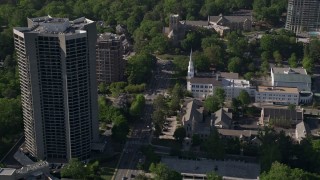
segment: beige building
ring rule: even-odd
[[[286,105],[291,104],[298,105],[299,103],[299,92],[297,88],[283,87],[276,87],[262,86],[258,86],[257,89],[257,91],[255,95],[255,102],[260,103],[270,103]]]
[[[66,18],[53,18],[49,16],[28,18],[28,27],[17,27],[13,29],[15,47],[17,54],[20,79],[25,138],[25,145],[27,150],[31,155],[40,159],[56,160],[57,159],[67,161],[74,157],[83,160],[90,158],[91,146],[92,142],[98,140],[98,122],[97,91],[95,65],[96,26],[95,22],[83,17],[72,21]]]

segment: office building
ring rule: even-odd
[[[286,22],[285,29],[290,30],[298,34],[302,32],[319,31],[320,19],[320,1],[318,0],[289,0],[288,3],[287,18]]]
[[[124,49],[122,43],[124,36],[119,36],[115,34],[109,33],[105,33],[98,36],[96,48],[96,64],[97,64],[96,68],[97,78],[98,84],[102,83],[106,83],[108,84],[114,82],[120,81],[123,79],[125,68],[125,62],[123,58]]]
[[[41,159],[59,159],[68,161],[72,158],[77,158],[81,160],[88,159],[91,151],[91,143],[98,139],[98,118],[97,95],[95,49],[97,32],[95,22],[85,18],[81,18],[71,21],[66,18],[53,18],[49,16],[44,17],[28,18],[28,27],[17,27],[13,29],[14,35],[15,48],[17,53],[19,70],[22,102],[26,149],[31,155]]]

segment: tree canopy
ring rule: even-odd
[[[170,169],[169,167],[162,163],[154,164],[153,162],[150,166],[149,171],[150,169],[151,173],[155,174],[155,180],[182,180],[182,178],[181,174],[175,171]]]

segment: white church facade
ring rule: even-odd
[[[227,73],[223,72],[221,73],[217,73],[212,77],[197,77],[196,75],[194,66],[192,58],[192,52],[191,50],[188,68],[187,81],[187,90],[191,92],[195,98],[199,98],[203,99],[210,95],[213,95],[214,93],[215,88],[220,87],[224,89],[226,94],[226,99],[231,101],[233,97],[234,98],[238,97],[241,90],[244,90],[248,92],[251,97],[255,97],[255,87],[251,86],[250,82],[246,80],[237,78],[239,77],[237,73]]]

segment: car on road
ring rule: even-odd
[[[126,177],[122,177],[122,180],[127,180],[129,178]]]

